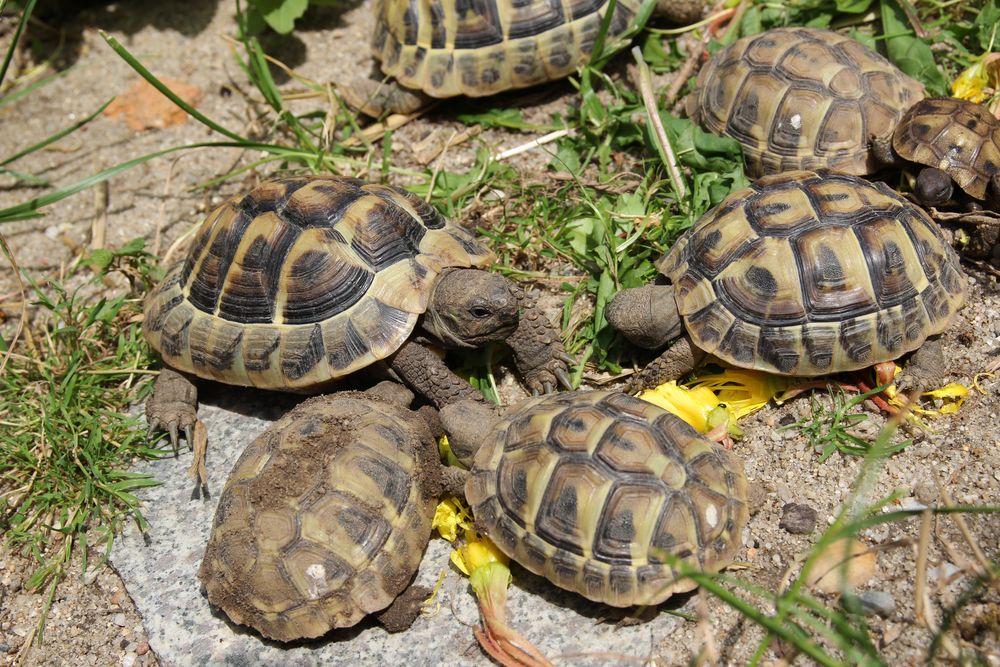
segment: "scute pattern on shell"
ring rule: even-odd
[[[893,137],[893,149],[903,158],[920,164],[938,168],[947,173],[966,193],[980,200],[986,199],[989,182],[1000,169],[1000,122],[982,105],[955,98],[928,98],[912,106],[902,118]]]
[[[889,140],[904,110],[925,95],[922,86],[874,51],[847,37],[830,31],[810,28],[781,28],[742,38],[719,52],[701,69],[695,91],[686,101],[688,115],[710,132],[735,138],[743,146],[748,175],[757,176],[791,170],[829,168],[858,175],[875,172],[880,166],[869,147],[872,136]]]
[[[475,97],[490,95],[506,90],[531,86],[567,76],[588,61],[602,21],[609,4],[609,0],[469,0],[377,0],[373,47],[374,55],[380,60],[383,72],[407,87],[421,90],[430,96],[440,98],[462,95]],[[608,30],[608,40],[623,33],[639,9],[638,0],[619,0]]]
[[[468,232],[442,217],[432,206],[404,190],[347,178],[302,176],[264,182],[244,197],[234,197],[209,214],[197,233],[186,259],[173,267],[145,301],[144,335],[172,368],[232,384],[273,389],[312,389],[387,357],[402,345],[427,307],[433,283],[445,267],[487,267],[494,255]]]
[[[706,571],[718,571],[733,561],[748,517],[747,482],[738,458],[697,433],[682,420],[656,406],[619,392],[580,391],[531,399],[511,408],[477,453],[466,493],[479,526],[510,558],[561,587],[613,606],[657,604],[674,593],[694,589],[691,581],[674,581],[674,571],[661,557],[664,551]]]
[[[791,172],[759,179],[748,188],[734,192],[687,231],[656,265],[675,287],[675,298],[687,331],[698,347],[734,365],[786,374],[810,376],[857,369],[896,358],[919,347],[926,337],[943,332],[964,302],[966,286],[958,258],[927,214],[886,187],[848,174]]]
[[[206,586],[210,602],[225,611],[234,622],[252,627],[268,638],[287,641],[321,636],[332,629],[354,625],[364,616],[387,607],[409,583],[418,566],[428,540],[438,489],[424,485],[433,464],[433,439],[425,423],[415,413],[356,392],[310,398],[276,422],[249,445],[234,468],[223,491],[198,577]]]

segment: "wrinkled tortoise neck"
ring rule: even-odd
[[[683,333],[683,326],[674,297],[674,287],[670,285],[653,284],[637,288],[627,288],[620,291],[609,304],[605,313],[607,321],[633,344],[644,349],[660,350]]]
[[[422,325],[424,330],[446,348],[457,349],[477,349],[488,343],[504,341],[513,333],[518,324],[520,305],[520,291],[515,284],[503,276],[480,269],[456,268],[446,268],[441,273],[432,290]]]
[[[494,406],[476,401],[459,401],[445,406],[440,411],[441,422],[447,435],[452,453],[466,468],[471,468],[475,456],[488,437],[498,426],[500,419]]]

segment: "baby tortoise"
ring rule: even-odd
[[[678,578],[678,561],[706,572],[715,572],[731,564],[742,544],[742,532],[748,520],[748,487],[741,462],[730,452],[702,436],[681,419],[652,404],[615,391],[578,391],[530,399],[511,407],[499,420],[487,405],[465,401],[447,406],[441,412],[442,424],[459,459],[475,458],[465,490],[479,529],[513,560],[558,586],[611,606],[656,605],[671,595],[696,588],[691,579]]]
[[[365,616],[390,608],[379,618],[391,632],[410,626],[429,590],[410,585],[429,539],[437,498],[446,488],[461,489],[461,481],[444,487],[436,440],[423,416],[405,408],[414,395],[398,385],[383,383],[366,392],[340,392],[306,400],[268,428],[247,447],[236,464],[223,490],[198,576],[206,588],[209,601],[224,611],[233,622],[254,628],[265,637],[285,642],[322,636],[332,629],[353,626]]]
[[[883,185],[845,174],[799,171],[761,178],[747,188],[734,192],[694,224],[656,264],[666,283],[621,290],[606,310],[607,320],[635,345],[648,349],[668,348],[633,380],[634,388],[649,388],[678,377],[696,367],[708,353],[736,366],[789,375],[812,376],[855,370],[897,358],[916,349],[950,325],[966,298],[966,281],[956,255],[928,214]],[[910,376],[927,383],[944,364],[939,346],[925,346],[924,357]]]
[[[372,43],[373,52],[389,82],[358,78],[339,90],[350,105],[375,118],[386,112],[413,113],[433,100],[461,95],[479,97],[536,85],[566,77],[589,61],[604,17],[611,6],[610,0],[570,0],[561,3],[544,0],[499,0],[487,3],[468,3],[457,0],[377,0],[375,7],[376,20]],[[697,22],[706,8],[704,0],[658,0],[656,12],[677,23]],[[607,28],[606,39],[609,44],[628,30],[642,3],[638,0],[618,0]]]
[[[923,87],[876,52],[850,38],[831,31],[802,27],[774,29],[740,39],[715,53],[699,74],[695,91],[684,100],[688,116],[711,133],[733,137],[742,144],[748,175],[754,177],[791,170],[829,168],[857,175],[873,173],[882,166],[871,147],[871,137],[889,140],[905,109],[924,97]]]
[[[440,215],[433,207],[405,190],[336,176],[293,176],[264,182],[245,195],[230,199],[206,217],[188,253],[146,298],[143,333],[171,369],[227,384],[303,392],[318,392],[343,377],[382,361],[408,385],[438,405],[462,398],[482,400],[481,394],[454,373],[424,343],[451,349],[469,349],[505,340],[529,389],[535,393],[552,391],[558,382],[570,389],[567,356],[557,330],[529,296],[508,279],[482,269],[494,262],[494,254],[468,232]],[[166,427],[176,450],[179,428],[190,441],[196,413],[197,389],[184,377],[168,369],[162,372],[146,409],[150,428]]]
[[[939,97],[924,99],[911,107],[903,116],[891,138],[877,138],[873,140],[879,159],[887,165],[909,162],[923,165],[916,178],[914,193],[919,201],[928,206],[938,207],[953,199],[954,185],[966,194],[1000,212],[1000,122],[982,105],[956,98]]]

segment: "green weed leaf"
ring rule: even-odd
[[[936,63],[929,45],[915,36],[902,10],[894,0],[881,0],[881,13],[887,54],[889,59],[903,71],[924,84],[929,94],[939,96],[945,96],[949,94],[948,82]]]
[[[288,34],[293,30],[295,21],[304,14],[309,4],[309,0],[248,0],[249,8],[257,12],[274,31],[280,34]]]

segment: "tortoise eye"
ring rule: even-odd
[[[480,305],[476,305],[469,309],[469,313],[474,317],[478,319],[482,319],[490,316],[492,311],[488,308]]]

